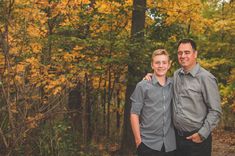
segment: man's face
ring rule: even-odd
[[[153,57],[152,62],[151,64],[152,68],[153,69],[155,74],[160,77],[161,76],[165,76],[167,72],[170,67],[170,64],[168,56],[164,55],[155,55],[157,56]]]
[[[196,63],[197,53],[197,51],[194,51],[190,43],[181,43],[178,48],[178,61],[182,68],[187,71],[192,69]]]

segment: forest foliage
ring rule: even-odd
[[[131,31],[133,4],[133,0],[0,0],[0,7],[0,120],[0,153],[7,155],[35,155],[75,155],[79,153],[83,155],[89,154],[88,150],[94,152],[110,149],[110,144],[115,146],[120,143],[123,130],[123,119],[125,104],[125,95],[127,83],[136,84],[147,72],[151,72],[150,63],[151,52],[160,47],[164,47],[170,52],[173,63],[169,76],[178,66],[176,55],[176,44],[179,39],[186,37],[194,38],[198,44],[199,62],[207,69],[217,77],[220,89],[223,111],[222,127],[226,129],[235,129],[235,26],[235,4],[233,0],[228,1],[214,0],[147,0],[145,11],[145,20],[143,33],[145,38],[140,42],[134,42],[131,38]],[[140,72],[139,77],[132,77],[131,83],[127,76],[129,64],[135,65],[135,71]],[[135,57],[131,57],[130,51],[135,52]]]

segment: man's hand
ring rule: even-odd
[[[141,139],[135,141],[136,143],[136,148],[138,148],[138,147],[141,143]]]
[[[196,143],[201,143],[203,141],[198,133],[194,133],[194,134],[188,137],[186,137],[186,139],[191,140]]]
[[[153,73],[147,73],[147,75],[142,79],[149,81],[152,79]]]

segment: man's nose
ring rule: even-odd
[[[181,57],[185,57],[186,54],[183,52],[181,56]]]

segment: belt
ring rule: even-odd
[[[193,134],[198,132],[198,130],[190,131],[191,132],[185,131],[183,131],[175,129],[175,131],[178,136],[187,137]]]

